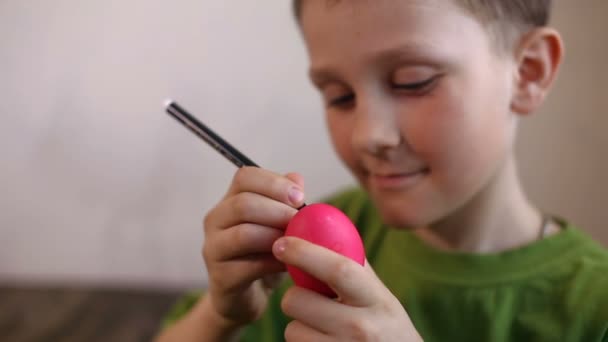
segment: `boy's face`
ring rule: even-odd
[[[315,1],[303,2],[301,23],[311,62],[311,79],[323,94],[329,131],[337,153],[359,181],[369,192],[386,222],[399,227],[417,227],[427,225],[452,213],[466,205],[491,182],[495,182],[511,153],[516,117],[509,109],[517,67],[513,59],[497,53],[490,36],[477,20],[455,4],[444,0]]]

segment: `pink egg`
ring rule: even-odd
[[[308,205],[300,210],[291,220],[288,225],[285,232],[285,236],[290,236],[297,237],[327,248],[351,259],[364,266],[365,258],[365,254],[363,244],[357,229],[346,215],[338,209],[330,205],[321,203]],[[303,271],[293,266],[287,265],[287,270],[296,285],[309,289],[329,297],[336,297],[335,292],[324,283],[320,281]]]

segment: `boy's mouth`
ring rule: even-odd
[[[404,190],[413,186],[426,176],[431,171],[427,168],[422,168],[414,171],[402,172],[387,172],[369,173],[368,177],[371,187],[380,190]]]

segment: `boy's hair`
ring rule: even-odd
[[[469,12],[483,24],[488,27],[490,31],[498,41],[498,45],[503,48],[510,46],[519,35],[533,28],[546,26],[549,21],[552,4],[552,0],[453,0],[457,4]],[[301,8],[303,0],[293,0],[293,9],[295,17],[299,20],[301,15]],[[339,0],[325,0],[332,3],[339,2]]]

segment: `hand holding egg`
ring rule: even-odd
[[[285,263],[288,271],[297,286],[293,286],[286,291],[281,300],[281,311],[291,319],[284,332],[285,339],[291,341],[346,341],[363,340],[386,341],[422,341],[401,303],[382,282],[365,259],[363,248],[358,232],[347,217],[334,207],[323,204],[314,204],[303,208],[289,221],[284,237],[277,239],[273,245],[273,253],[278,260]]]

